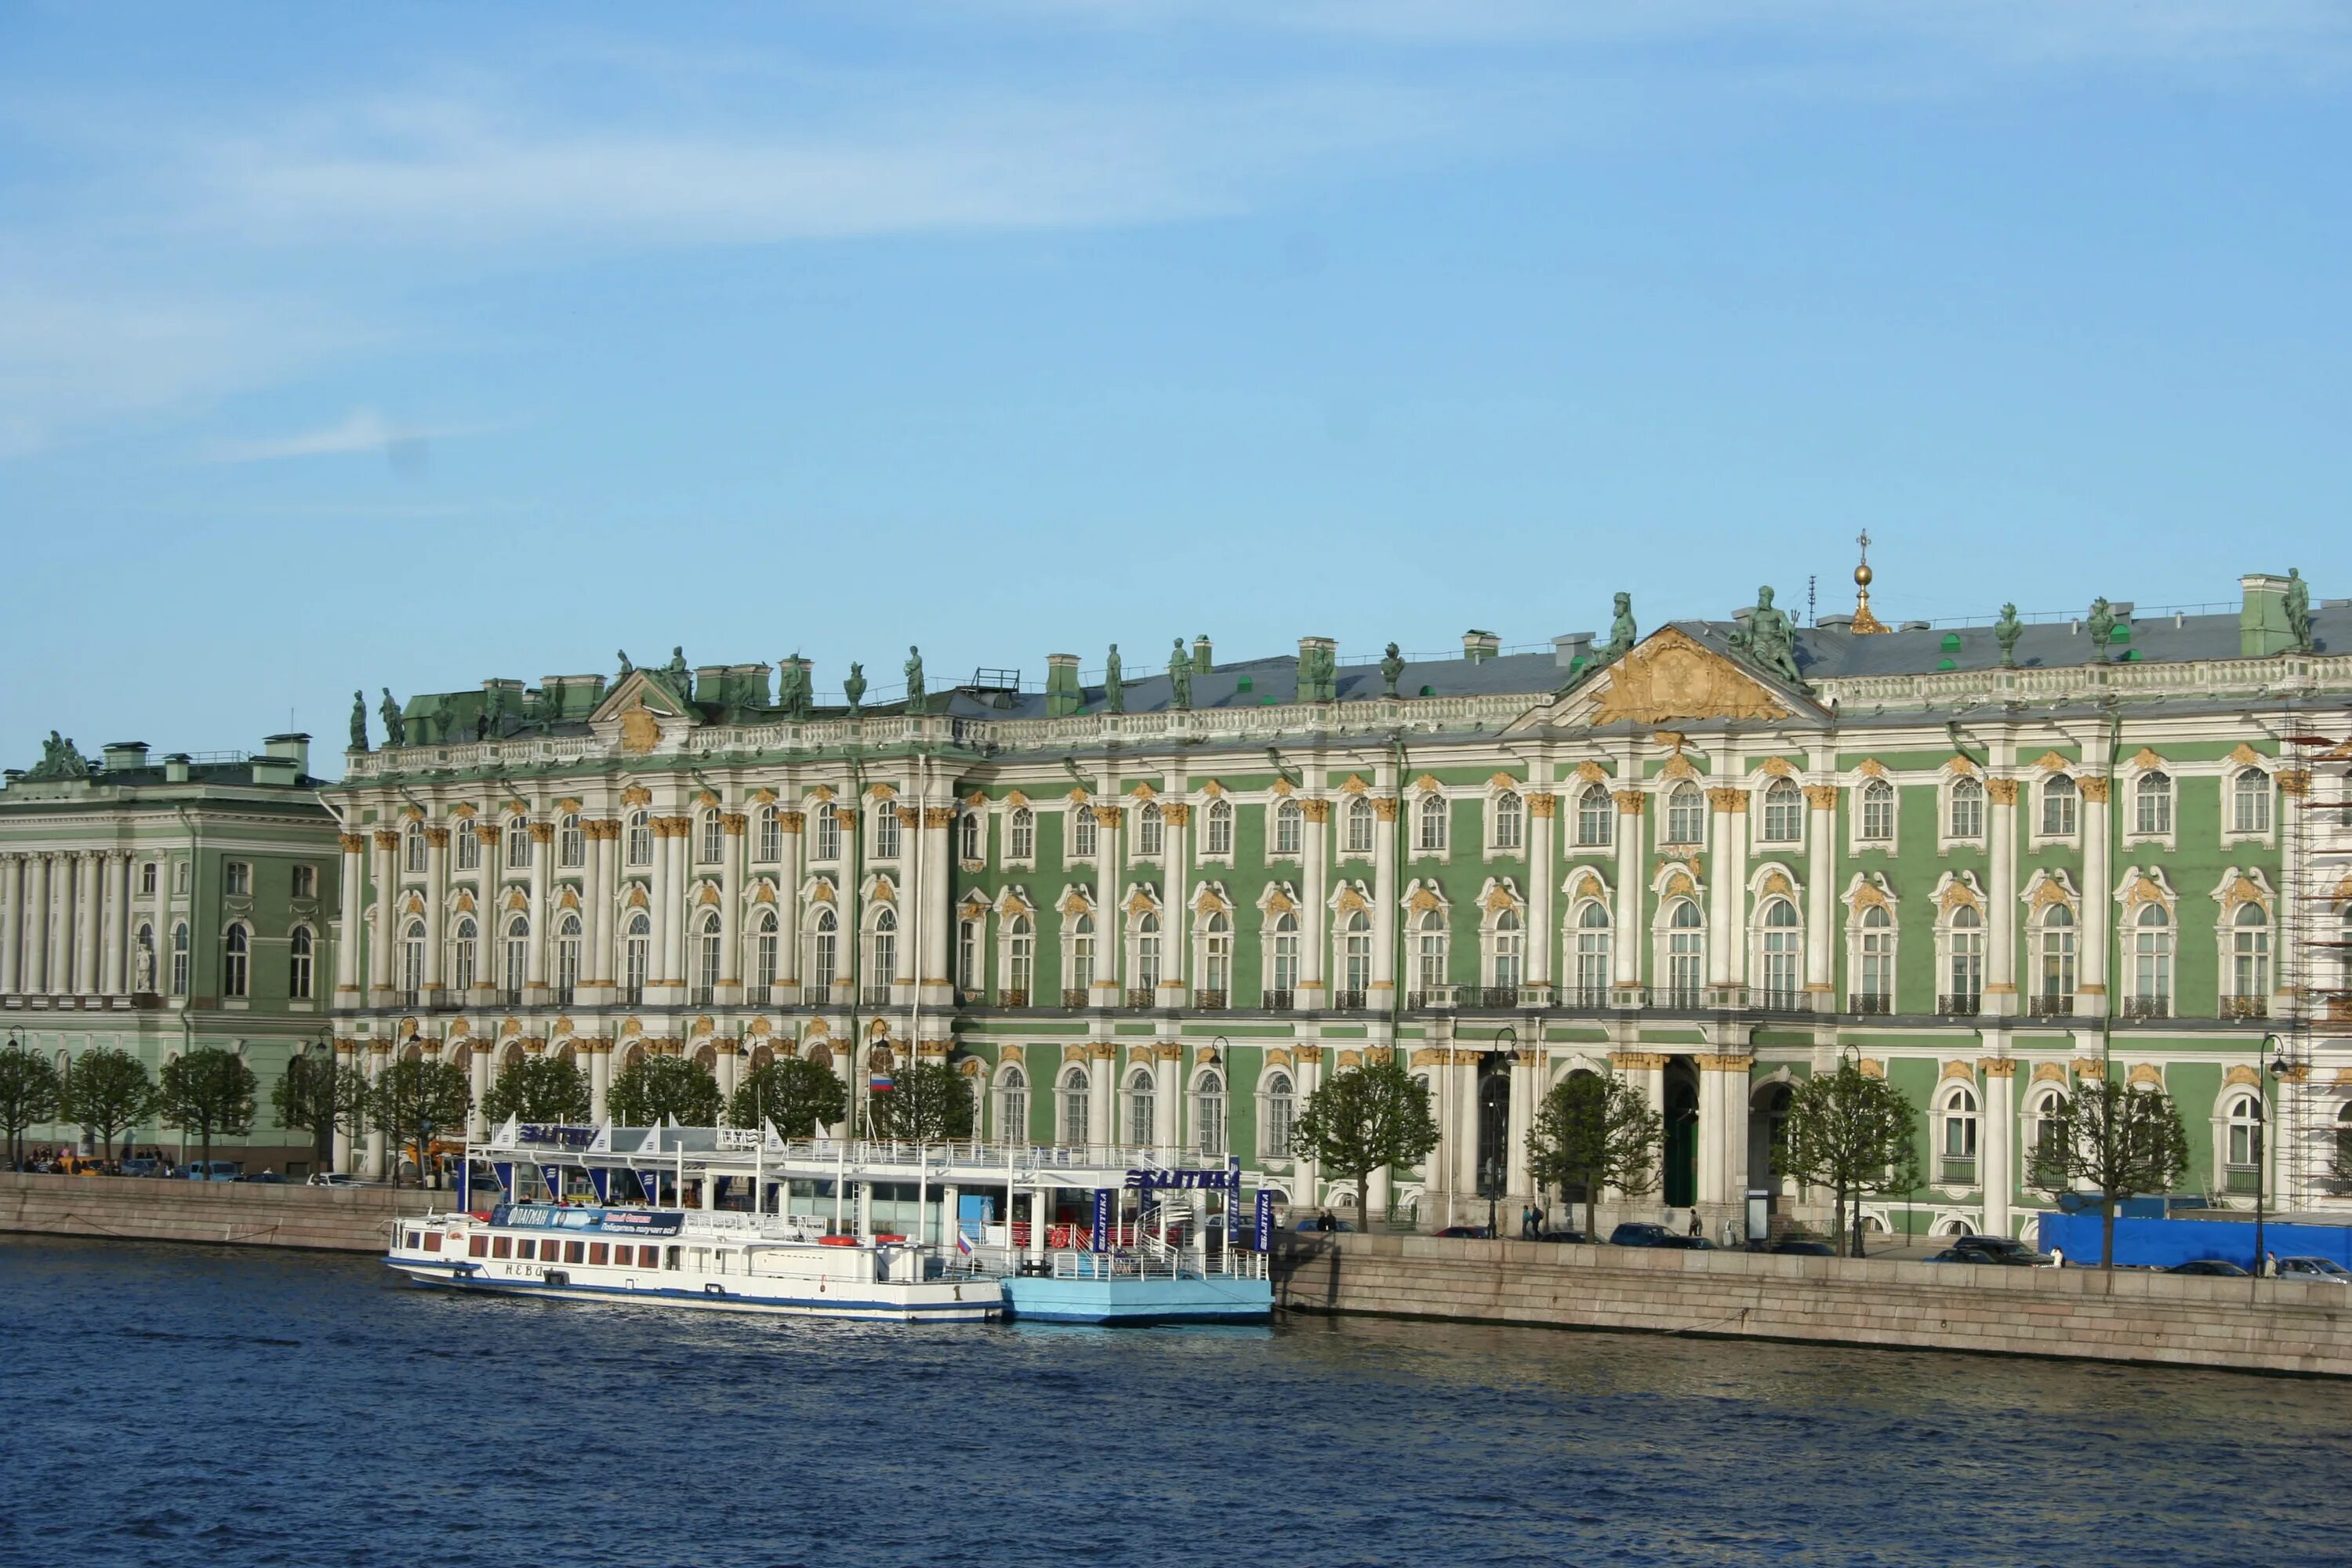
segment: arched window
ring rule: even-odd
[[[1224,1078],[1218,1070],[1212,1068],[1202,1072],[1195,1081],[1193,1092],[1193,1124],[1195,1145],[1202,1155],[1213,1158],[1223,1156],[1226,1152],[1227,1134],[1227,1101]]]
[[[308,927],[299,926],[292,931],[289,942],[289,997],[297,1000],[312,999],[314,980],[314,954],[312,931]],[[142,938],[147,934],[142,927]]]
[[[2223,1186],[2231,1194],[2247,1194],[2256,1190],[2264,1143],[2263,1107],[2253,1093],[2233,1096],[2226,1110],[2226,1152]]]
[[[1131,1146],[1149,1147],[1156,1142],[1155,1101],[1155,1082],[1150,1068],[1138,1067],[1129,1073],[1126,1085],[1126,1142]]]
[[[566,910],[559,919],[556,934],[555,999],[558,1003],[571,1003],[573,999],[580,981],[583,922],[577,911]]]
[[[1265,1087],[1260,1146],[1261,1159],[1286,1158],[1291,1153],[1290,1142],[1297,1109],[1295,1082],[1287,1073],[1277,1070],[1268,1076]]]
[[[1801,835],[1803,805],[1801,791],[1793,781],[1786,778],[1775,778],[1764,790],[1761,840],[1768,843],[1783,844],[1798,842]]]
[[[1675,845],[1696,845],[1703,842],[1705,826],[1705,800],[1696,784],[1685,782],[1673,787],[1667,794],[1664,842]]]
[[[2024,1172],[2032,1185],[2045,1186],[2048,1174],[2043,1141],[2051,1134],[2051,1125],[2058,1113],[2062,1097],[2056,1089],[2045,1089],[2034,1094],[2028,1103],[2023,1119]],[[2053,1148],[2048,1152],[2053,1156],[2057,1151]]]
[[[1164,815],[1156,803],[1146,803],[1138,815],[1137,836],[1137,852],[1139,856],[1154,857],[1161,855],[1164,849]]]
[[[1703,926],[1698,904],[1687,898],[1675,900],[1668,918],[1667,988],[1671,1005],[1685,1007],[1697,1006],[1703,982]]]
[[[1365,1006],[1370,983],[1372,951],[1371,923],[1366,912],[1359,908],[1341,918],[1340,928],[1340,972],[1342,998],[1336,1004],[1341,1007],[1359,1008]]]
[[[1414,933],[1414,952],[1418,989],[1424,994],[1439,990],[1448,984],[1448,929],[1443,910],[1432,910],[1423,913],[1416,923]]]
[[[1003,973],[1002,1005],[1026,1006],[1032,990],[1034,963],[1034,931],[1031,918],[1024,913],[1016,915],[1006,924],[1006,958]]]
[[[1422,795],[1416,813],[1417,831],[1415,848],[1423,852],[1442,852],[1447,847],[1450,816],[1448,803],[1443,795],[1433,792]]]
[[[981,1000],[977,994],[984,986],[982,957],[985,931],[984,919],[975,912],[971,917],[960,921],[958,927],[957,986],[965,994],[963,1000]]]
[[[454,923],[452,985],[461,993],[473,988],[477,984],[478,926],[473,918],[462,916]]]
[[[1210,856],[1231,856],[1234,848],[1234,811],[1230,802],[1219,797],[1211,803],[1205,814],[1205,829],[1203,853]]]
[[[1233,938],[1230,921],[1223,911],[1212,911],[1203,926],[1202,963],[1200,967],[1201,989],[1209,996],[1208,1006],[1223,1006],[1230,994],[1233,955]]]
[[[1097,963],[1097,942],[1095,921],[1090,914],[1082,912],[1074,917],[1070,925],[1069,968],[1065,988],[1076,994],[1077,1000],[1068,1005],[1084,1005],[1086,996],[1095,983]]]
[[[1097,826],[1091,808],[1084,805],[1072,805],[1066,813],[1068,859],[1093,860],[1098,853],[1098,836]]]
[[[2072,837],[2077,830],[2080,790],[2074,780],[2064,774],[2053,773],[2044,779],[2041,793],[2042,812],[2041,835],[2046,837]]]
[[[833,906],[818,905],[811,923],[811,950],[808,969],[814,1001],[821,1001],[828,994],[839,977],[839,921]]]
[[[1161,984],[1162,967],[1161,928],[1159,915],[1147,911],[1139,917],[1136,925],[1136,961],[1132,986],[1149,994]]]
[[[777,978],[779,959],[779,921],[774,910],[763,910],[758,917],[754,929],[752,955],[748,983],[751,988],[751,1002],[761,1005],[768,1000],[771,987]]]
[[[755,816],[754,859],[759,864],[774,864],[781,862],[782,850],[781,813],[774,805],[762,805]]]
[[[2272,783],[2269,775],[2260,768],[2249,767],[2237,772],[2232,782],[2232,832],[2245,834],[2266,834],[2270,831]]]
[[[1525,939],[1521,920],[1516,910],[1507,909],[1497,912],[1493,921],[1490,963],[1492,976],[1491,984],[1498,991],[1517,992],[1524,978]],[[1515,994],[1500,1005],[1516,1005],[1517,999]]]
[[[652,858],[652,837],[648,815],[644,809],[632,811],[627,819],[626,833],[626,862],[633,866],[650,865]]]
[[[1081,1066],[1072,1065],[1065,1069],[1058,1082],[1060,1142],[1072,1146],[1083,1146],[1089,1142],[1089,1113],[1090,1082],[1086,1071]]]
[[[2167,1016],[2172,984],[2173,936],[2169,914],[2159,903],[2145,903],[2133,921],[2132,932],[2133,992],[2126,1009],[2131,1016]]]
[[[703,914],[697,935],[695,993],[697,1005],[708,1005],[712,999],[720,976],[723,943],[722,921],[717,910],[709,910]]]
[[[1299,976],[1299,922],[1295,914],[1286,911],[1276,914],[1269,925],[1267,967],[1264,984],[1267,992],[1266,1005],[1276,1008],[1292,1005]]]
[[[405,852],[405,870],[414,873],[424,872],[427,868],[427,846],[422,825],[413,821],[406,825],[403,835]]]
[[[979,862],[984,859],[983,837],[984,832],[984,819],[978,810],[967,810],[958,817],[958,858],[967,862]]]
[[[1959,840],[1975,840],[1982,837],[1984,831],[1985,790],[1981,782],[1972,775],[1963,775],[1954,780],[1948,794],[1948,837]]]
[[[176,995],[187,995],[189,987],[190,949],[189,926],[184,922],[176,922],[173,930],[171,994]]]
[[[579,813],[565,813],[559,818],[559,866],[568,868],[582,868],[585,862],[585,836]]]
[[[477,824],[469,821],[461,821],[454,830],[457,868],[460,870],[475,870],[480,868],[483,844]]]
[[[2072,910],[2064,904],[2051,904],[2042,917],[2039,944],[2039,977],[2037,990],[2042,1012],[2060,1016],[2068,1010],[2077,987],[2075,921]]]
[[[1493,846],[1499,850],[1517,850],[1524,842],[1525,805],[1518,794],[1506,790],[1496,796],[1493,808]]]
[[[1885,779],[1874,777],[1865,782],[1860,792],[1861,802],[1859,837],[1862,841],[1879,843],[1889,842],[1894,838],[1895,795],[1894,786]]]
[[[423,990],[425,969],[426,926],[423,919],[412,919],[404,927],[398,956],[399,968],[397,991],[413,1005]]]
[[[1895,976],[1895,931],[1893,919],[1885,905],[1874,903],[1863,908],[1859,921],[1856,1012],[1890,1013],[1893,1009]]]
[[[1577,844],[1584,847],[1607,847],[1612,843],[1615,811],[1610,791],[1596,782],[1586,786],[1578,795]]]
[[[2259,1003],[2266,998],[2271,988],[2269,924],[2266,911],[2257,903],[2242,903],[2231,921],[2231,997],[2242,1004]],[[2252,1007],[2241,1006],[2237,1012],[2250,1012]]]
[[[1611,916],[1606,904],[1598,900],[1589,900],[1579,905],[1575,927],[1574,971],[1576,992],[1575,1005],[1583,1008],[1608,1006],[1611,984]]]
[[[868,984],[877,988],[887,988],[897,982],[897,951],[898,919],[894,909],[886,906],[878,910],[874,917],[872,951]]]
[[[1006,1064],[998,1072],[996,1083],[999,1142],[1005,1144],[1025,1144],[1028,1135],[1029,1095],[1025,1077],[1019,1064]]]
[[[504,988],[511,998],[519,996],[524,988],[527,978],[530,927],[527,918],[518,914],[509,923],[506,929],[504,962]]]
[[[509,868],[527,868],[531,863],[531,842],[527,817],[517,816],[506,823],[504,858]]]
[[[1941,1011],[1967,1016],[1979,1011],[1984,984],[1985,936],[1982,918],[1975,907],[1964,905],[1953,910],[1948,927],[1948,986]]]
[[[1969,1186],[1976,1183],[1979,1124],[1978,1099],[1971,1086],[1956,1082],[1945,1095],[1938,1109],[1937,1179],[1942,1184]]]
[[[227,929],[225,946],[224,994],[235,997],[250,996],[250,933],[243,923],[232,923]]]
[[[835,808],[821,802],[810,816],[813,826],[811,857],[814,861],[830,864],[839,860],[842,849],[841,825]]]
[[[1034,856],[1034,814],[1033,809],[1024,805],[1014,808],[1008,818],[1007,858],[1013,860],[1027,860]]]
[[[1273,853],[1277,856],[1297,857],[1302,853],[1303,825],[1303,812],[1298,802],[1286,797],[1278,802],[1274,810],[1273,838]]]
[[[2150,771],[2140,775],[2135,785],[2135,832],[2147,836],[2168,836],[2173,831],[2173,791],[2170,777],[2161,771]]]
[[[1799,1006],[1802,986],[1801,929],[1800,914],[1790,899],[1776,897],[1768,901],[1762,914],[1762,986],[1766,1007],[1790,1010]]]
[[[1374,852],[1377,815],[1375,808],[1370,800],[1360,795],[1349,798],[1344,817],[1345,837],[1345,854],[1356,858],[1370,858]]]
[[[633,1003],[641,1002],[647,983],[650,948],[650,923],[648,915],[642,910],[630,914],[625,929],[624,975],[624,1000]]]
[[[873,811],[872,844],[874,856],[879,859],[897,859],[901,854],[901,823],[898,808],[892,801],[887,799],[876,802]]]

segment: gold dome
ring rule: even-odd
[[[1866,563],[1857,566],[1853,574],[1853,579],[1859,587],[1867,588],[1874,580],[1874,574],[1871,568]]]

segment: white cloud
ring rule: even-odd
[[[486,432],[491,426],[448,426],[435,428],[395,426],[373,409],[356,409],[338,424],[289,436],[216,444],[207,454],[213,461],[240,463],[360,453],[384,454],[396,461],[415,462],[430,441]]]

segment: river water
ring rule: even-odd
[[[2250,1563],[2352,1560],[2342,1489],[2352,1470],[2352,1400],[2342,1384],[2053,1363],[1401,1322],[1305,1321],[1265,1330],[904,1329],[453,1296],[396,1282],[368,1258],[0,1237],[0,1564],[982,1564],[1956,1563]]]

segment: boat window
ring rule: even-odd
[[[512,1254],[512,1237],[498,1237],[493,1239],[492,1257],[499,1258],[509,1258]]]
[[[566,1242],[566,1250],[565,1261],[572,1263],[579,1263],[583,1261],[585,1257],[585,1244],[579,1241]]]
[[[520,1259],[530,1260],[536,1258],[536,1239],[527,1237],[517,1240],[517,1257]]]
[[[424,1238],[425,1250],[436,1252],[442,1250],[443,1235],[439,1232],[426,1232]]]
[[[674,1270],[679,1268],[682,1249],[679,1246],[671,1246],[667,1248],[666,1268]]]
[[[590,1244],[588,1260],[593,1265],[605,1265],[608,1260],[608,1245],[601,1242]]]
[[[488,1237],[478,1234],[470,1237],[468,1240],[468,1256],[475,1258],[480,1258],[488,1255]]]
[[[407,1232],[406,1237],[406,1247],[412,1250],[419,1248],[421,1245],[420,1234],[416,1232]]]

